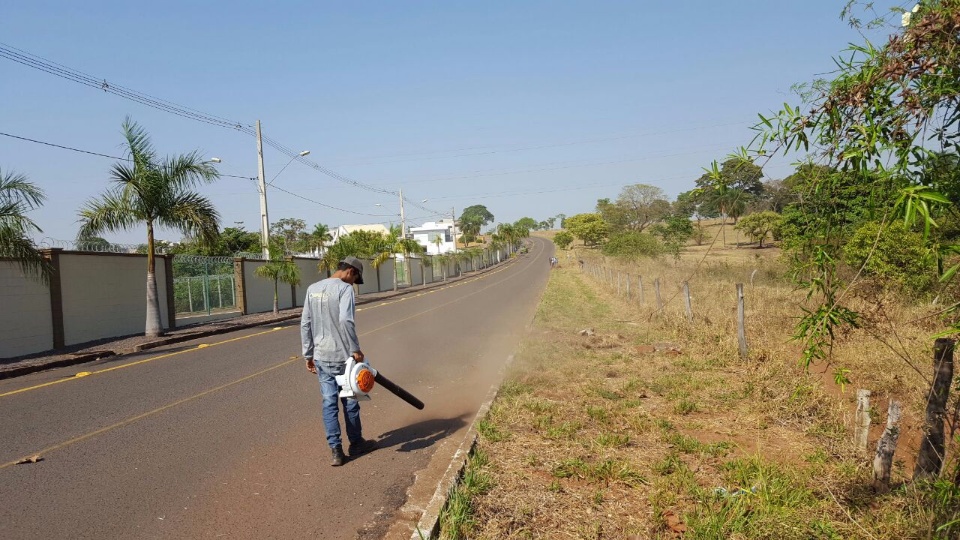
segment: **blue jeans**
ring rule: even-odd
[[[342,444],[339,417],[338,397],[339,389],[334,377],[344,373],[345,366],[341,365],[338,371],[325,371],[331,368],[322,366],[319,362],[315,362],[322,395],[322,413],[328,445],[333,448]],[[352,443],[362,440],[362,430],[360,416],[360,406],[358,401],[354,399],[341,398],[339,401],[343,403],[345,421],[348,440]]]

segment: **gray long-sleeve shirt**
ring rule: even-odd
[[[355,300],[353,287],[338,278],[327,278],[309,286],[306,293],[301,318],[301,336],[303,356],[312,359],[317,363],[335,366],[344,364],[348,356],[360,350],[355,324]]]

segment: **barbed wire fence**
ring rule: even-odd
[[[620,297],[643,306],[649,305],[655,308],[651,316],[665,316],[667,306],[680,304],[684,317],[689,324],[693,324],[696,318],[695,307],[691,293],[690,277],[683,278],[673,285],[671,294],[664,299],[665,284],[661,276],[645,276],[639,272],[633,273],[617,268],[591,262],[583,262],[580,267],[583,273]],[[734,287],[736,316],[736,329],[739,357],[744,360],[749,359],[749,350],[747,340],[744,282],[736,282]],[[752,287],[758,270],[754,269],[750,274],[749,283]],[[728,307],[733,310],[734,305]]]
[[[177,314],[211,313],[215,311],[225,311],[237,308],[233,257],[212,257],[193,255],[176,255],[173,260],[174,301]]]

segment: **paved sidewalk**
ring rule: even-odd
[[[45,370],[90,362],[103,358],[128,354],[185,341],[254,327],[280,323],[300,318],[300,307],[281,310],[277,315],[271,312],[251,314],[186,326],[168,331],[160,339],[137,335],[104,339],[14,358],[0,360],[0,380]],[[401,288],[397,291],[389,291],[359,295],[356,304],[361,305],[441,286],[482,274],[506,264],[515,259],[509,259],[500,264],[430,284],[425,287],[421,285]]]

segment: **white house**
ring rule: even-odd
[[[331,245],[337,242],[340,237],[347,235],[354,231],[363,230],[382,234],[386,236],[390,236],[390,230],[384,224],[369,224],[365,225],[341,225],[335,228],[330,231],[331,240],[327,241],[326,245]],[[324,255],[326,249],[314,248],[308,255],[320,258]]]
[[[352,232],[361,230],[378,233],[388,236],[390,235],[390,230],[385,225],[377,223],[379,224],[359,225],[341,225],[331,231],[332,239],[330,243],[335,243],[342,236],[348,235]]]
[[[453,239],[453,232],[454,224],[453,220],[441,220],[436,222],[427,222],[419,227],[410,227],[410,233],[415,241],[425,247],[428,255],[436,255],[454,251],[455,247]],[[442,239],[438,247],[436,240],[438,237]]]

